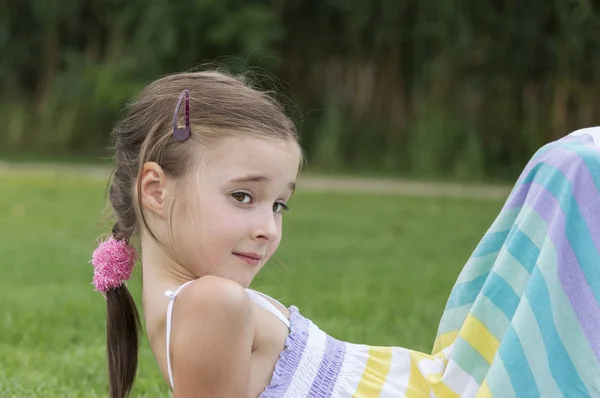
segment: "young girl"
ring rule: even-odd
[[[150,344],[163,375],[176,398],[193,397],[229,398],[244,397],[573,397],[600,396],[600,211],[600,150],[593,141],[600,142],[600,131],[581,131],[542,148],[525,169],[504,208],[467,263],[451,293],[431,356],[399,347],[375,347],[338,341],[322,331],[294,306],[288,307],[247,287],[276,250],[281,240],[282,215],[292,194],[303,157],[294,126],[274,100],[240,80],[215,72],[170,75],[147,86],[129,106],[126,116],[114,129],[116,166],[109,195],[117,219],[111,237],[93,252],[94,285],[107,299],[107,349],[111,397],[126,397],[132,387],[137,364],[139,319],[135,305],[124,283],[130,276],[137,254],[131,240],[138,237],[143,273],[143,314]]]

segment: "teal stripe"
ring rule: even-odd
[[[480,385],[482,384],[488,372],[489,365],[480,353],[461,337],[459,336],[455,341],[452,352],[451,357],[456,363]]]
[[[482,239],[479,244],[474,251],[473,256],[484,256],[493,253],[498,252],[504,243],[508,235],[510,230],[503,230],[505,231],[493,232],[487,233]]]
[[[544,266],[537,266],[545,280],[551,295],[550,299],[552,306],[552,315],[559,335],[579,375],[586,375],[584,379],[587,388],[593,396],[600,396],[600,366],[590,346],[579,325],[578,320],[563,290],[557,275],[557,257],[556,250],[552,242],[531,238],[544,243],[540,252],[538,263]],[[520,229],[530,237],[538,236],[547,231],[547,224],[534,210],[527,206],[521,214]]]
[[[518,253],[518,261],[530,274],[539,256],[539,249],[531,240],[530,238],[517,228],[507,243],[507,250],[516,258],[515,253]]]
[[[537,172],[533,175],[527,177],[525,183],[534,182],[541,185],[557,199],[564,214],[568,214],[566,221],[566,235],[585,277],[587,281],[600,280],[600,255],[594,244],[586,222],[582,215],[572,194],[572,187],[570,181],[559,171],[554,167],[544,164],[540,164]],[[594,295],[598,303],[600,303],[600,284],[589,284],[590,288]]]
[[[549,241],[548,230],[548,223],[540,216],[537,213],[530,205],[524,205],[521,209],[519,216],[515,222],[519,228],[536,246],[540,251],[541,256],[541,250],[544,246],[546,244],[553,246],[553,242]]]
[[[503,312],[493,303],[486,297],[482,295],[476,301],[472,308],[471,312],[479,321],[483,323],[490,333],[500,342],[509,325],[509,321]]]
[[[509,196],[509,200],[512,196],[522,182],[522,180],[528,175],[524,172],[532,165],[538,163],[540,158],[547,154],[556,144],[556,142],[552,142],[546,144],[542,147],[537,150],[532,156],[528,162],[525,168],[519,177]]]
[[[537,150],[531,158],[527,164],[525,168],[518,178],[510,193],[506,202],[510,202],[515,193],[519,188],[523,181],[531,172],[531,170],[527,171],[532,165],[539,163],[540,158],[547,154],[557,143],[557,141],[546,144]]]
[[[490,367],[486,380],[487,383],[492,396],[498,398],[498,397],[507,398],[516,398],[515,392],[511,382],[510,378],[500,357],[497,354]]]
[[[498,257],[499,259],[494,269],[494,272],[508,283],[517,296],[521,297],[525,290],[526,285],[529,279],[530,274],[519,261],[514,258],[509,252],[502,250]]]
[[[522,345],[524,353],[535,380],[545,380],[542,384],[538,386],[542,397],[549,396],[562,396],[552,377],[541,333],[531,308],[526,297],[522,297],[519,308],[519,313],[515,315],[512,325],[517,336]],[[539,248],[545,243],[550,243],[547,239],[548,224],[535,213],[529,205],[524,205],[516,221],[520,234],[518,238],[524,251],[528,252],[529,260],[534,265],[540,258],[541,252]],[[520,296],[524,293],[532,269],[526,270],[518,260],[511,255],[507,253],[507,259],[503,259],[501,267],[495,269],[511,286]],[[518,250],[512,250],[518,253]]]
[[[464,323],[471,309],[471,305],[467,304],[467,305],[446,310],[444,313],[439,325],[437,335],[449,332],[456,331],[460,330]]]
[[[500,213],[496,218],[487,232],[488,233],[500,232],[508,230],[512,227],[520,211],[520,208],[512,208],[510,209],[503,209]]]
[[[483,289],[483,294],[496,306],[500,309],[509,320],[511,320],[518,306],[520,298],[514,291],[506,281],[494,272],[489,274],[489,279],[486,283]]]
[[[563,395],[556,384],[551,374],[551,370],[548,363],[548,359],[541,332],[537,323],[534,321],[535,317],[527,298],[523,297],[520,305],[518,314],[515,315],[515,319],[512,325],[523,347],[524,354],[539,388],[542,397],[559,397]]]
[[[555,327],[554,320],[552,316],[550,296],[544,279],[537,266],[536,266],[531,275],[526,291],[526,295],[536,319],[540,329],[544,331],[542,335],[548,354],[548,359],[551,372],[559,388],[563,394],[567,393],[569,389],[573,388],[586,396],[589,394],[578,373],[574,367],[558,333]],[[520,240],[525,243],[522,246],[523,250],[515,250],[513,254],[516,260],[522,264],[529,262],[537,263],[536,259],[540,257],[537,247],[533,250],[530,245],[535,246],[533,242],[528,238],[526,234],[519,229],[519,233],[525,237]],[[535,250],[538,254],[533,259],[531,254]],[[513,322],[519,322],[520,317]],[[530,318],[528,324],[534,320]]]
[[[530,282],[526,292],[527,297],[540,329],[544,331],[542,335],[544,343],[546,347],[550,368],[556,382],[563,394],[567,396],[576,393],[581,398],[590,396],[588,391],[581,378],[574,366],[564,346],[556,328],[552,316],[550,296],[544,278],[537,267],[532,274]]]
[[[460,274],[456,283],[463,283],[468,282],[484,274],[488,273],[491,269],[497,257],[498,253],[492,253],[487,255],[479,257],[471,257],[468,261],[463,270]]]
[[[555,146],[561,142],[559,141],[555,141],[548,143],[543,146],[536,151],[532,157],[532,160],[535,160],[543,156],[550,150]]]
[[[540,397],[536,382],[530,369],[521,344],[517,335],[511,326],[507,331],[501,344],[498,353],[502,359],[514,389],[516,397],[531,398]]]
[[[480,292],[489,274],[484,274],[479,277],[471,281],[454,285],[446,306],[446,310],[473,303]]]

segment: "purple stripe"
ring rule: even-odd
[[[591,290],[589,284],[593,281],[587,281],[580,267],[566,235],[566,218],[556,198],[537,183],[521,185],[507,204],[509,208],[520,206],[523,202],[532,207],[548,224],[549,228],[548,233],[557,250],[558,270],[559,279],[578,319],[582,329],[598,360],[600,361],[600,334],[596,331],[600,330],[600,306]]]
[[[543,162],[546,162],[553,157],[553,150],[560,148],[560,143],[580,143],[586,146],[598,148],[595,144],[591,135],[585,134],[586,135],[576,136],[568,135],[556,141],[547,144],[538,151],[539,152],[546,150],[550,151],[537,156],[534,154],[532,158],[525,167],[518,179],[516,185],[520,184],[522,180],[526,178],[534,167]]]
[[[588,227],[596,249],[600,249],[600,213],[599,209],[593,206],[589,206],[589,203],[600,204],[600,194],[597,190],[594,180],[584,162],[577,153],[557,146],[551,153],[545,155],[540,161],[556,168],[564,174],[570,182],[572,187],[572,193],[580,211]]]
[[[319,367],[317,374],[314,380],[308,395],[309,397],[322,398],[328,398],[332,396],[333,390],[334,387],[345,357],[345,343],[337,340],[329,336],[327,336],[324,356]]]
[[[308,338],[308,334],[309,320],[299,314],[297,308],[292,306],[290,309],[291,314],[290,318],[291,330],[286,340],[285,347],[276,363],[274,372],[270,383],[260,395],[259,398],[280,398],[284,396],[289,386],[303,354]]]

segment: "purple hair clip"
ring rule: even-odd
[[[189,90],[185,89],[181,93],[177,104],[174,112],[173,127],[173,136],[176,141],[184,141],[188,139],[191,133],[190,125],[189,108]],[[185,98],[185,117],[184,115],[185,127],[178,127],[178,116],[181,105],[184,98]]]

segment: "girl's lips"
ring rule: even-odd
[[[233,253],[234,255],[242,260],[248,264],[251,265],[255,266],[259,264],[261,259],[263,257],[259,255],[254,253]]]

